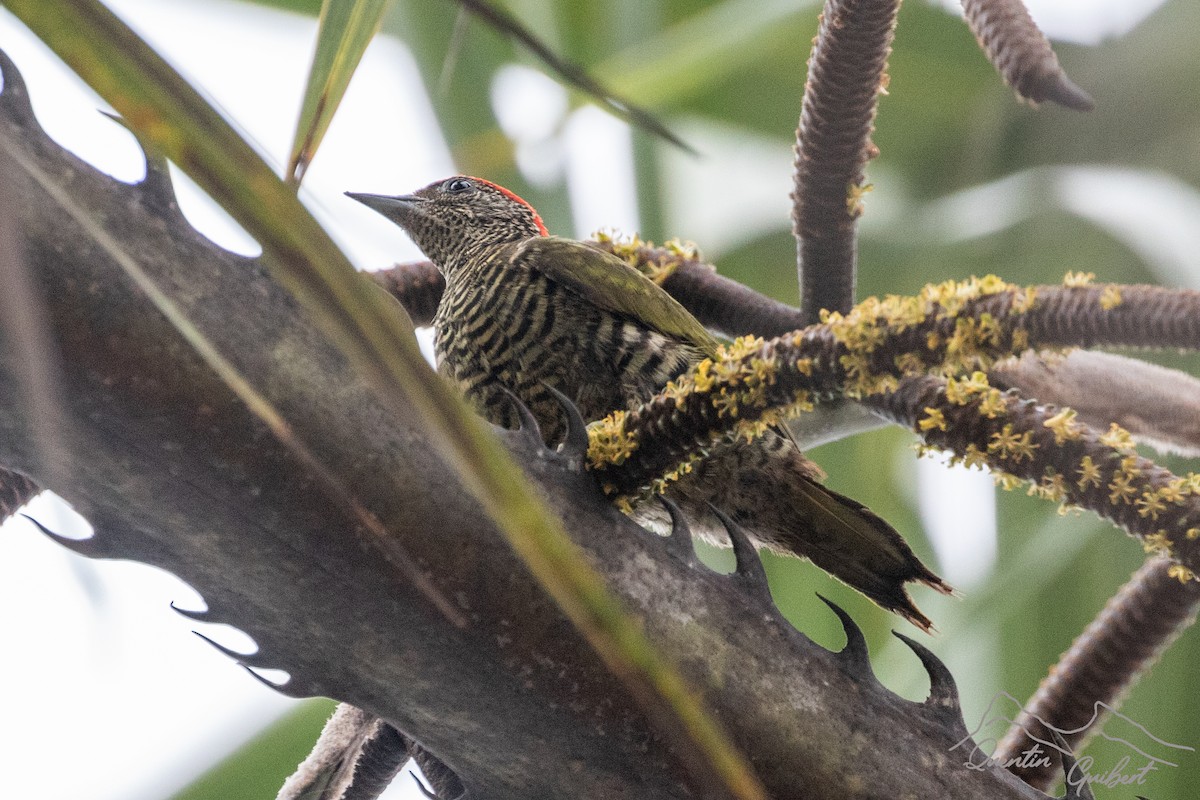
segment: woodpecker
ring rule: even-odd
[[[643,403],[681,373],[717,352],[717,340],[663,289],[617,257],[582,242],[551,236],[534,208],[511,191],[476,177],[454,176],[401,196],[346,193],[402,227],[445,277],[446,287],[434,319],[437,370],[456,385],[485,418],[510,428],[517,422],[510,391],[531,409],[549,446],[558,443],[565,431],[565,418],[548,385],[572,398],[586,421]],[[915,580],[947,594],[951,588],[923,565],[895,529],[862,505],[819,484],[820,470],[806,458],[783,429],[751,442],[729,442],[668,488],[668,496],[687,512],[696,531],[719,544],[728,544],[727,533],[708,507],[711,502],[738,523],[763,547],[808,559],[878,603],[926,630],[932,626],[908,596],[904,584]],[[660,503],[645,502],[634,508],[635,518],[654,527],[665,523]]]

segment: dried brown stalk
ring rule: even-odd
[[[1090,111],[1095,106],[1092,98],[1066,75],[1047,39],[1031,18],[1022,0],[962,0],[966,20],[989,59],[1006,82],[1021,97],[1036,104],[1048,100],[1078,111]]]
[[[977,319],[986,314],[1028,331],[1030,347],[1134,347],[1155,349],[1200,347],[1200,291],[1141,285],[1098,284],[1083,286],[1040,286],[992,294],[969,305],[965,313]],[[661,285],[709,328],[731,335],[753,334],[771,338],[803,327],[801,312],[715,273],[712,266],[669,249],[639,243],[624,254],[630,262],[656,275]],[[430,262],[413,262],[375,273],[373,277],[407,307],[416,325],[429,324],[441,290],[436,271]],[[1035,293],[1035,303],[1017,315],[1011,312],[1014,299],[1027,291]],[[619,253],[622,246],[609,242],[595,245]]]
[[[1109,520],[1141,540],[1148,551],[1164,554],[1187,569],[1171,568],[1172,577],[1188,581],[1200,567],[1200,476],[1179,477],[1136,453],[1130,440],[1119,431],[1099,432],[1073,420],[1069,413],[1025,399],[1013,392],[992,394],[997,390],[963,391],[963,387],[935,377],[904,377],[896,391],[867,401],[898,423],[914,428],[929,445],[950,451],[966,463],[991,466],[1005,484],[1028,481],[1039,495],[1068,505],[1088,509]]]
[[[735,436],[751,436],[820,398],[853,393],[899,424],[914,428],[932,446],[950,450],[967,463],[990,466],[1007,483],[1029,482],[1046,498],[1091,510],[1141,539],[1147,549],[1168,555],[1187,569],[1174,572],[1181,581],[1200,569],[1200,476],[1179,477],[1136,454],[1128,435],[1118,429],[1101,434],[1075,421],[1069,413],[990,388],[982,375],[956,381],[912,374],[890,382],[863,369],[863,362],[886,369],[883,362],[856,356],[837,340],[845,334],[818,325],[805,331],[764,342],[746,342],[709,369],[702,365],[671,388],[633,411],[612,416],[594,426],[591,458],[597,478],[615,495],[635,496],[676,476],[707,449]],[[894,375],[903,372],[892,363]]]
[[[316,747],[281,788],[276,800],[302,800],[316,798],[320,800],[347,800],[378,797],[398,773],[408,758],[408,740],[389,723],[348,704],[341,704],[323,728]]]
[[[1200,380],[1186,373],[1133,358],[1097,351],[1077,350],[1062,356],[1027,353],[1019,359],[998,364],[988,373],[991,383],[1001,388],[1017,388],[1026,396],[1077,410],[1081,421],[1102,430],[1114,421],[1130,432],[1138,442],[1148,444],[1159,452],[1174,453],[1188,457],[1200,457]]]
[[[421,261],[398,264],[391,268],[370,273],[370,277],[380,286],[386,290],[403,305],[415,326],[427,326],[431,325],[445,287],[444,277],[430,261]]]
[[[808,65],[808,73],[795,147],[793,205],[793,232],[797,240],[802,309],[805,325],[816,322],[821,309],[848,311],[854,301],[856,259],[856,220],[861,214],[865,163],[878,152],[871,140],[879,93],[887,86],[885,72],[895,28],[899,0],[827,0]]]
[[[1200,599],[1200,581],[1182,583],[1170,575],[1171,561],[1152,557],[1117,592],[1050,671],[997,748],[993,758],[1004,763],[1017,757],[1032,744],[1029,733],[1044,739],[1050,736],[1039,720],[1044,720],[1060,731],[1078,731],[1063,736],[1076,751],[1101,726],[1106,708],[1118,706],[1126,693],[1157,660],[1161,653],[1195,620]],[[1058,752],[1050,748],[1048,767],[1010,768],[1029,784],[1045,791],[1058,776]]]

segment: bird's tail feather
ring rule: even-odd
[[[768,433],[769,441],[739,444],[701,464],[668,492],[693,517],[693,529],[721,543],[727,543],[722,528],[705,506],[709,502],[723,510],[755,540],[774,551],[806,558],[886,609],[894,611],[926,631],[932,630],[932,622],[914,605],[905,585],[917,581],[948,595],[954,590],[924,565],[894,528],[859,502],[824,487],[816,481],[817,470],[789,440]]]

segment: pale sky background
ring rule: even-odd
[[[181,789],[294,704],[264,687],[191,633],[194,628],[238,650],[253,649],[246,636],[224,626],[199,626],[170,612],[169,603],[201,609],[203,599],[174,577],[143,565],[76,558],[18,519],[0,529],[0,635],[9,656],[0,661],[0,685],[7,711],[0,738],[5,767],[3,795],[41,800],[159,800]],[[384,37],[372,45],[305,183],[304,200],[361,268],[376,268],[419,255],[398,229],[342,195],[343,190],[392,193],[407,191],[455,171],[404,45]],[[286,158],[316,30],[315,19],[225,0],[112,0],[108,3],[219,104],[277,167]],[[517,142],[518,163],[532,182],[568,182],[577,236],[602,227],[635,232],[637,216],[629,133],[624,125],[592,107],[569,113],[566,93],[550,80],[522,66],[501,72],[493,89],[504,131]],[[705,231],[705,251],[714,253],[775,224],[763,209],[786,220],[790,150],[701,123],[684,121],[677,127],[711,157],[701,161],[673,155],[665,166],[676,200],[667,210],[669,223],[687,239],[690,230]],[[1,9],[0,44],[23,70],[41,123],[61,143],[123,180],[135,181],[143,174],[143,160],[130,134],[94,111],[103,105]],[[912,496],[935,542],[943,575],[965,590],[987,576],[995,557],[994,494],[990,478],[923,459],[917,462]],[[1155,0],[1042,0],[1031,4],[1035,15],[1057,37],[1091,43],[1125,32],[1160,3]],[[1138,211],[1134,193],[1114,209],[1093,186],[1100,176],[1078,169],[1058,176],[1061,199],[1081,216],[1120,224],[1120,215]],[[1197,273],[1177,266],[1200,249],[1193,227],[1172,225],[1170,234],[1135,241],[1176,285],[1195,285]],[[257,246],[191,191],[180,188],[180,204],[201,229],[230,248],[253,254]],[[31,512],[53,530],[68,531],[68,513],[42,497]],[[1186,207],[1200,209],[1197,193],[1166,185]],[[420,797],[405,777],[387,796]],[[985,235],[970,228],[979,215],[963,214],[960,236]],[[995,203],[996,185],[977,188],[981,202]],[[888,206],[885,186],[872,195],[882,215]],[[965,194],[945,204],[961,211],[972,197]],[[728,189],[717,195],[691,189],[714,184]],[[1161,177],[1146,193],[1165,191]],[[976,653],[986,661],[987,643]]]

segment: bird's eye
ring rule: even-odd
[[[454,178],[447,181],[443,186],[444,190],[451,193],[460,193],[469,191],[475,188],[473,183],[469,180],[462,178]]]

